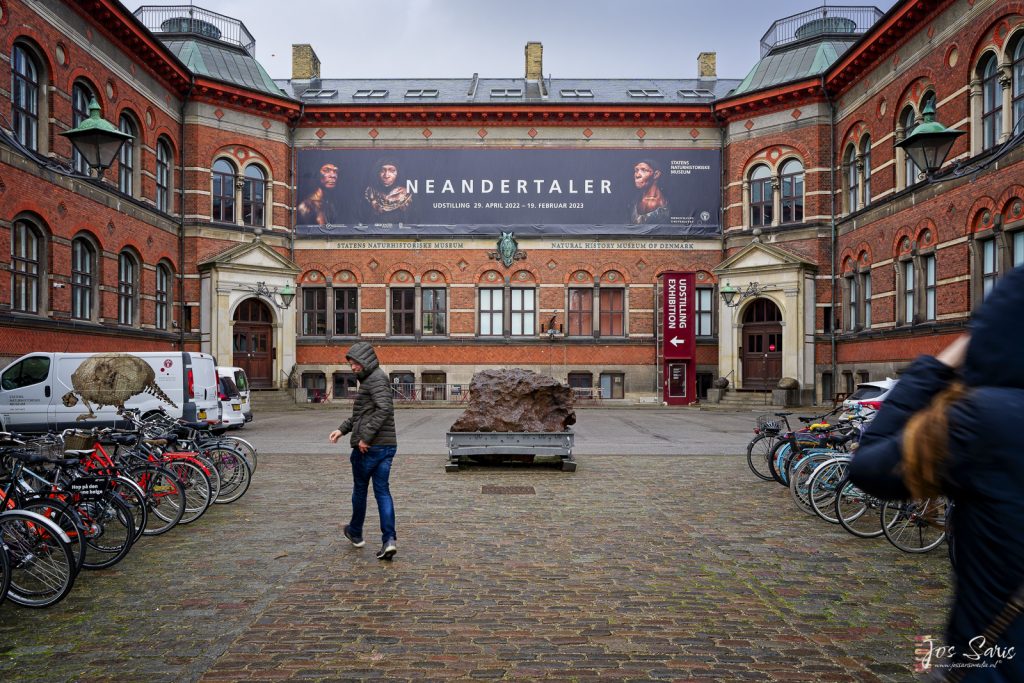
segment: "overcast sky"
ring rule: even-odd
[[[269,0],[198,0],[194,5],[241,20],[256,40],[256,58],[273,78],[290,78],[292,43],[311,43],[321,62],[321,75],[326,78],[426,77],[430,78],[469,77],[475,72],[486,78],[520,78],[524,72],[524,46],[529,40],[544,43],[544,73],[555,78],[697,77],[697,54],[703,51],[717,52],[718,77],[743,79],[758,60],[760,39],[775,20],[829,3],[818,0],[478,0],[288,0],[283,3]],[[161,4],[152,0],[122,0],[132,12],[142,5]],[[873,4],[884,12],[890,9],[896,0],[884,0]]]

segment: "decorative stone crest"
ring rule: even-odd
[[[514,236],[514,232],[503,232],[497,242],[497,251],[488,252],[488,258],[501,261],[505,267],[510,267],[516,261],[526,259],[526,252],[518,248],[518,243]]]

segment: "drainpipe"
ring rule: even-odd
[[[836,110],[835,105],[828,92],[825,80],[825,72],[821,78],[821,86],[822,92],[829,106],[830,116],[830,163],[829,168],[830,190],[830,230],[831,234],[830,245],[830,308],[832,319],[830,326],[830,344],[832,387],[834,395],[837,385],[837,363],[835,314],[837,281],[836,282],[837,260],[836,254],[837,246],[836,202],[835,195],[835,146]]]
[[[190,77],[189,86],[183,98],[179,113],[179,157],[180,165],[178,194],[180,203],[178,233],[178,255],[179,259],[178,276],[179,330],[179,342],[180,350],[185,351],[185,313],[186,309],[185,298],[185,198],[185,153],[186,149],[185,136],[185,110],[194,88],[195,77],[193,73]]]
[[[296,157],[295,142],[296,132],[299,125],[304,114],[305,103],[300,101],[300,110],[294,125],[289,127],[289,141],[291,161],[289,172],[290,172],[289,185],[292,196],[291,207],[291,228],[289,231],[289,255],[290,259],[294,264],[295,256],[295,227],[297,218],[296,173]]]

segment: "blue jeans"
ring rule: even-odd
[[[353,473],[352,516],[349,526],[352,534],[361,539],[365,519],[368,488],[371,479],[378,508],[383,543],[391,539],[397,540],[395,525],[395,515],[393,502],[389,487],[389,477],[393,458],[397,450],[397,446],[371,446],[366,453],[361,453],[357,448],[353,449],[350,458]]]

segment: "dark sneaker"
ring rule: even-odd
[[[357,537],[352,534],[350,529],[348,525],[346,525],[343,530],[344,536],[350,541],[353,546],[358,547],[362,547],[366,544],[362,537]]]
[[[397,545],[395,539],[390,539],[383,544],[381,550],[376,555],[377,559],[391,561],[397,551]]]

